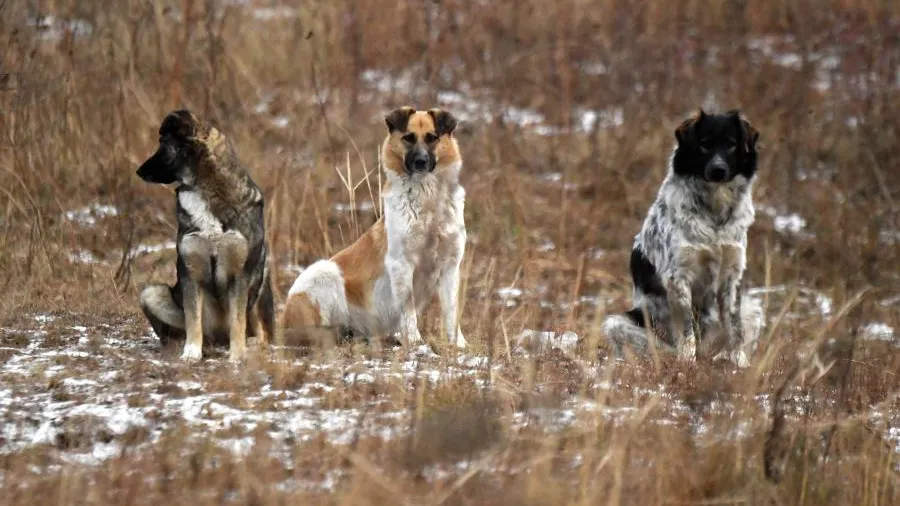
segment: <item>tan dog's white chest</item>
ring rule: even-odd
[[[413,270],[413,291],[417,306],[427,303],[433,294],[441,272],[456,264],[464,249],[466,234],[463,215],[464,207],[464,190],[459,186],[439,188],[435,184],[409,187],[392,188],[385,197],[385,220],[388,242],[386,262],[402,263]]]

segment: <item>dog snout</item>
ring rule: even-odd
[[[414,170],[419,171],[423,171],[427,170],[428,166],[428,158],[427,154],[423,153],[419,153],[414,156],[413,161],[413,166]]]
[[[432,169],[431,162],[428,152],[423,149],[416,149],[411,151],[407,154],[405,163],[407,171],[410,173],[417,173],[426,172]]]
[[[717,156],[706,166],[706,179],[711,182],[723,182],[728,180],[730,175],[729,166],[724,160]]]

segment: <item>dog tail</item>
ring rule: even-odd
[[[605,337],[610,341],[617,356],[621,356],[624,348],[631,348],[634,352],[641,354],[647,351],[649,344],[644,313],[642,308],[636,307],[624,313],[608,316],[602,323],[601,330]]]

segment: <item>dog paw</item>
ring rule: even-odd
[[[230,351],[229,356],[229,362],[234,363],[239,363],[243,362],[246,357],[246,350],[240,349],[242,350],[236,349]]]
[[[678,353],[680,359],[687,361],[692,362],[696,361],[697,352],[697,348],[696,339],[692,336],[688,336],[685,340],[681,347],[679,348]]]
[[[194,362],[199,361],[202,357],[202,347],[193,345],[189,343],[184,347],[181,357],[182,360],[190,362]]]
[[[750,364],[749,360],[746,354],[743,350],[737,350],[729,354],[729,358],[737,367],[742,368],[747,368]]]
[[[417,330],[415,333],[406,333],[406,346],[412,346],[424,343],[424,339],[421,336]]]

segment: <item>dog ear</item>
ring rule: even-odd
[[[755,152],[755,148],[759,135],[759,133],[739,110],[735,109],[727,112],[737,123],[741,134],[741,142],[744,153],[751,153]]]
[[[433,108],[428,111],[429,115],[431,115],[435,124],[435,129],[438,136],[449,135],[454,131],[458,123],[457,119],[450,113],[437,108]]]
[[[405,131],[407,127],[410,116],[416,111],[415,108],[408,106],[404,106],[394,110],[385,116],[385,123],[390,134],[396,131]]]
[[[164,118],[159,130],[160,135],[168,134],[180,138],[190,138],[196,135],[198,124],[196,117],[189,110],[178,110],[170,113]]]
[[[675,130],[675,136],[679,144],[686,142],[689,139],[693,138],[693,132],[696,126],[706,115],[702,108],[699,108],[693,115],[682,122]]]
[[[759,137],[759,133],[745,117],[741,116],[740,120],[742,129],[742,134],[744,142],[744,146],[747,153],[756,152],[756,144]]]

